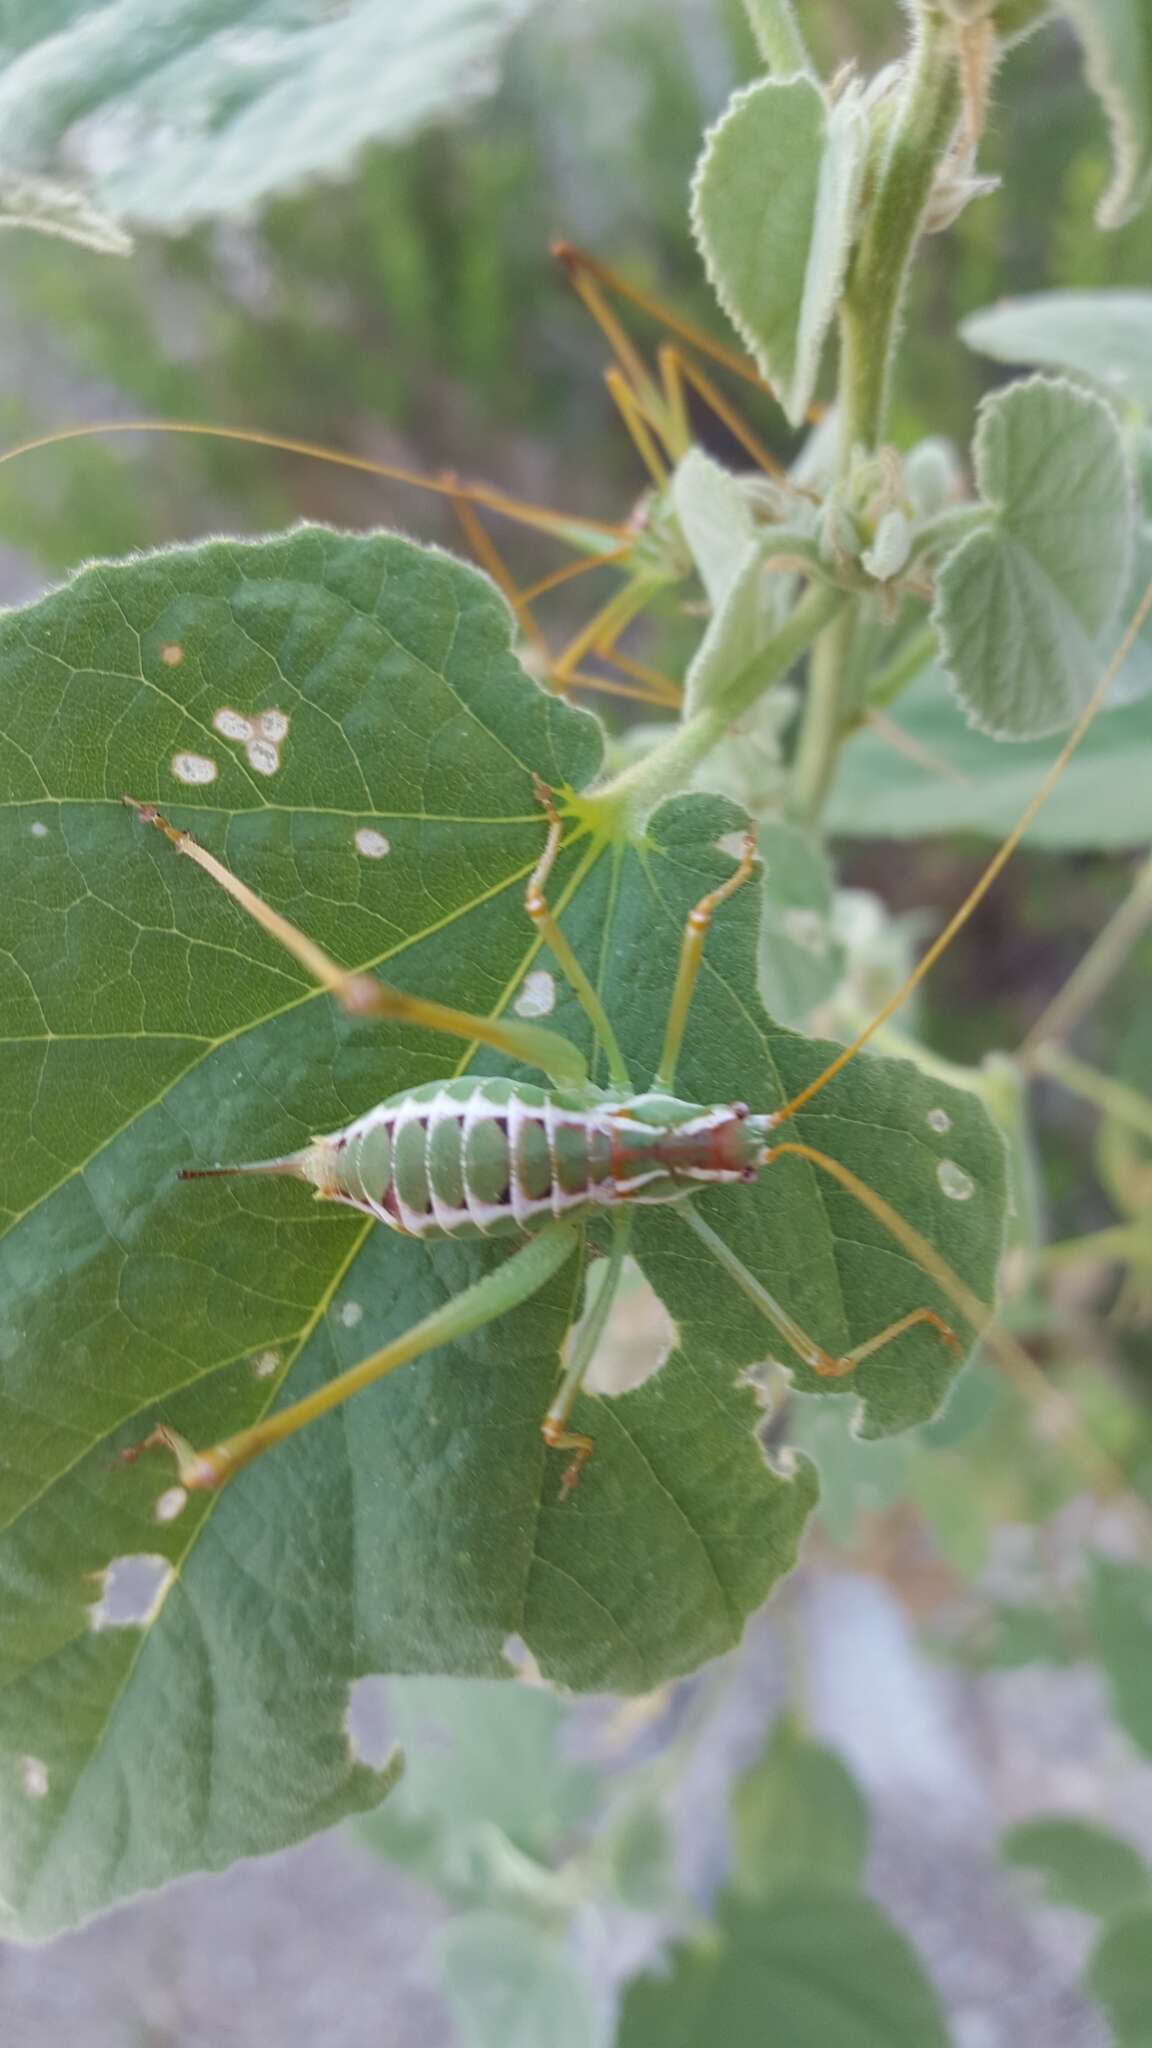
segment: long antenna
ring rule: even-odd
[[[135,419],[88,422],[42,434],[0,452],[0,465],[28,454],[76,440],[120,433],[188,435],[240,443],[323,462],[428,491],[450,499],[461,499],[563,539],[579,531],[624,542],[631,537],[627,527],[580,514],[565,515],[514,497],[482,482],[463,482],[453,477],[441,478],[334,449],[307,440],[250,429],[172,419]]]
[[[900,987],[847,1046],[812,1081],[767,1120],[771,1129],[793,1116],[838,1074],[905,1000],[935,964],[999,876],[1089,728],[1152,609],[1152,586],[1150,582],[1125,632],[1057,756],[1022,813],[974,885],[969,894]]]

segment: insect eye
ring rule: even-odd
[[[733,1116],[741,1120],[745,1119],[750,1113],[748,1104],[743,1102],[735,1102],[730,1105],[730,1109]]]

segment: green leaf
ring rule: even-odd
[[[912,1949],[877,1906],[863,1896],[812,1881],[757,1905],[722,1896],[711,1942],[675,1948],[667,1977],[634,1980],[625,1994],[617,2048],[698,2048],[701,2041],[722,2041],[726,2048],[761,2048],[775,2042],[786,2048],[839,2048],[948,2048],[948,2034],[934,1993]]]
[[[1121,1726],[1144,1753],[1152,1756],[1152,1574],[1144,1567],[1098,1557],[1094,1560],[1091,1584],[1090,1617],[1101,1662],[1111,1690],[1114,1711]]]
[[[911,1445],[906,1439],[860,1440],[853,1427],[853,1417],[839,1405],[809,1396],[793,1396],[789,1416],[789,1439],[813,1460],[820,1478],[819,1525],[833,1544],[847,1548],[857,1540],[861,1516],[879,1513],[891,1506],[906,1492]]]
[[[1100,671],[1099,640],[1114,619],[1126,587],[1132,544],[1132,492],[1121,439],[1110,409],[1099,399],[1062,381],[1037,377],[986,398],[981,407],[973,451],[977,484],[993,515],[989,524],[973,533],[943,562],[933,615],[945,668],[971,724],[996,739],[1038,738],[1068,726],[1083,707]]]
[[[805,1739],[786,1717],[777,1724],[759,1761],[739,1777],[732,1792],[733,1888],[746,1898],[763,1900],[806,1883],[856,1885],[861,1879],[868,1846],[869,1821],[866,1804],[846,1766],[832,1749]]]
[[[680,1330],[661,1372],[627,1395],[577,1405],[597,1449],[569,1502],[538,1433],[580,1294],[575,1263],[510,1317],[397,1373],[170,1520],[168,1461],[115,1462],[159,1420],[205,1444],[361,1359],[507,1256],[508,1246],[405,1240],[284,1181],[177,1182],[182,1165],[271,1154],[338,1127],[396,1089],[461,1071],[470,1055],[460,1042],[344,1016],[212,881],[121,805],[121,792],[156,802],[342,961],[485,1014],[514,1005],[539,956],[522,895],[544,837],[532,776],[579,790],[598,769],[600,728],[530,682],[511,655],[509,612],[486,577],[401,539],[303,529],[280,541],[218,542],[90,568],[42,603],[0,618],[0,1029],[6,1041],[0,1237],[0,1894],[21,1929],[45,1932],[146,1884],[277,1846],[378,1800],[381,1781],[349,1762],[343,1717],[351,1683],[370,1673],[505,1677],[505,1641],[518,1635],[549,1678],[576,1689],[646,1690],[728,1648],[792,1559],[816,1486],[809,1464],[769,1465],[754,1435],[760,1409],[742,1375],[771,1349],[793,1364],[798,1383],[859,1405],[868,1434],[905,1428],[935,1410],[957,1368],[923,1324],[831,1384],[796,1361],[673,1210],[638,1214],[635,1253]],[[862,1060],[788,1129],[841,1158],[933,1241],[981,1299],[992,1298],[1003,1211],[1002,1148],[978,1104],[897,1061]],[[655,1072],[686,912],[732,870],[716,842],[743,822],[729,802],[696,795],[664,807],[638,846],[574,832],[551,883],[568,938],[602,988],[637,1078]],[[698,1209],[818,1342],[841,1353],[920,1305],[957,1314],[877,1221],[804,1160],[784,1158],[754,1186],[710,1190]],[[685,1046],[680,1081],[690,1098],[772,1106],[822,1069],[830,1052],[771,1025],[755,999],[758,890],[746,887],[714,922]],[[110,1560],[142,1554],[166,1558],[178,1574],[137,1628],[90,1630],[87,1612]],[[554,975],[555,1023],[589,1046],[579,1006]]]
[[[888,714],[914,750],[904,753],[874,729],[861,731],[845,746],[826,816],[830,833],[852,837],[906,839],[963,830],[999,840],[1016,822],[1058,750],[1054,741],[1021,742],[1008,748],[968,727],[938,668],[928,668]],[[1099,715],[1027,832],[1027,846],[1078,849],[1137,847],[1152,840],[1152,808],[1148,796],[1148,763],[1152,740],[1152,699]]]
[[[1107,393],[1152,413],[1152,292],[1142,290],[1047,291],[1005,299],[969,315],[960,325],[960,335],[970,348],[998,361],[1024,365],[1038,364],[1089,378]]]
[[[518,1852],[509,1890],[523,1890],[524,1858],[546,1866],[594,1804],[596,1780],[590,1769],[566,1763],[558,1741],[567,1717],[565,1707],[548,1691],[513,1681],[407,1677],[387,1681],[388,1733],[403,1753],[406,1767],[399,1787],[383,1808],[358,1823],[357,1836],[380,1854],[414,1869],[453,1897],[494,1887],[493,1836]]]
[[[1077,1817],[1043,1816],[1012,1827],[1002,1838],[1001,1850],[1008,1864],[1036,1871],[1042,1880],[1046,1902],[1107,1918],[1147,1896],[1152,1875],[1138,1851],[1130,1843],[1109,1830]]]
[[[752,660],[767,630],[760,594],[763,545],[754,525],[751,507],[736,478],[702,451],[693,447],[679,464],[670,485],[677,520],[707,593],[712,613],[684,678],[685,717],[703,706]]]
[[[464,2048],[538,2048],[546,2040],[551,2048],[605,2048],[605,2028],[589,1976],[579,1969],[562,1939],[521,1919],[495,1912],[475,1912],[455,1918],[437,1935],[434,1946],[439,1975]]]
[[[1113,181],[1098,203],[1097,218],[1100,226],[1111,230],[1122,226],[1139,212],[1152,193],[1152,21],[1145,0],[1061,0],[1061,5],[1074,24],[1083,46],[1088,80],[1100,100],[1110,125],[1113,157]]]
[[[1103,2007],[1114,2030],[1115,2048],[1152,2048],[1152,1905],[1130,1910],[1109,1924],[1104,1930],[1089,1961],[1086,1976],[1088,1987]]]
[[[837,302],[851,247],[865,154],[866,128],[859,87],[850,83],[830,109],[812,79],[801,77],[787,80],[766,79],[735,93],[719,122],[708,133],[693,185],[692,223],[710,281],[723,308],[775,390],[790,423],[799,427],[812,401],[824,342]]]
[[[34,0],[6,14],[0,38],[0,128],[8,189],[31,177],[83,186],[72,227],[85,228],[81,209],[111,237],[118,221],[175,233],[202,219],[247,214],[277,193],[296,189],[313,179],[347,176],[368,143],[403,140],[491,86],[498,47],[526,10],[527,0],[428,0],[409,8],[378,0],[223,0],[207,7],[202,0],[116,0],[111,6],[92,0]],[[53,232],[69,232],[59,207]]]
[[[772,821],[758,827],[758,850],[765,869],[760,939],[759,982],[765,1006],[776,1020],[799,1029],[837,986],[842,971],[844,954],[834,926],[835,899],[831,866],[818,844],[804,829]]]

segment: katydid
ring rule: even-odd
[[[676,1202],[731,1277],[816,1373],[839,1377],[911,1327],[926,1322],[954,1354],[963,1350],[957,1335],[932,1308],[916,1308],[837,1359],[816,1343],[690,1206],[698,1187],[752,1181],[781,1154],[798,1154],[850,1185],[913,1254],[935,1271],[939,1262],[909,1225],[837,1163],[805,1144],[772,1142],[771,1133],[793,1108],[753,1114],[745,1103],[696,1105],[674,1094],[678,1058],[709,924],[718,907],[754,873],[754,834],[729,879],[694,905],[686,920],[659,1065],[650,1087],[637,1092],[605,1008],[550,910],[544,891],[565,830],[550,791],[537,785],[548,838],[527,885],[524,907],[583,1008],[608,1065],[609,1087],[592,1084],[583,1055],[569,1039],[536,1024],[470,1014],[390,988],[373,977],[347,973],[187,834],[172,827],[152,805],[124,801],[220,886],[354,1015],[404,1020],[490,1047],[542,1071],[551,1086],[469,1076],[402,1090],[343,1128],[281,1158],[184,1171],[183,1178],[240,1174],[291,1175],[312,1185],[317,1198],[353,1207],[402,1234],[424,1239],[518,1235],[527,1239],[505,1262],[400,1337],[303,1399],[201,1452],[161,1425],[138,1450],[160,1443],[174,1452],[185,1489],[217,1487],[245,1463],[396,1368],[505,1314],[537,1291],[578,1251],[590,1216],[607,1210],[614,1224],[608,1272],[589,1314],[577,1329],[558,1389],[540,1425],[546,1445],[571,1454],[560,1485],[568,1493],[594,1444],[567,1423],[613,1302],[628,1246],[632,1211],[639,1204]]]

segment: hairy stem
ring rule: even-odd
[[[813,75],[813,68],[790,0],[744,0],[745,11],[760,54],[769,71],[781,76],[803,72]]]
[[[874,453],[883,436],[891,372],[908,276],[926,206],[941,159],[955,129],[960,107],[960,88],[953,30],[932,17],[921,21],[901,102],[879,167],[876,187],[841,305],[841,473],[845,475],[857,448]]]
[[[815,645],[809,665],[804,713],[791,779],[792,808],[801,819],[812,820],[818,818],[828,793],[846,726],[845,700],[853,646],[859,624],[859,599],[826,628]]]
[[[755,703],[809,646],[845,602],[844,594],[828,585],[813,585],[753,660],[653,752],[609,782],[582,805],[609,829],[636,829],[663,799],[686,787],[692,773],[723,736],[729,726]]]
[[[960,90],[953,32],[933,18],[921,22],[899,108],[877,172],[877,182],[840,307],[839,447],[837,483],[846,485],[859,452],[873,454],[882,440],[891,374],[908,276],[924,212],[940,161],[954,131],[960,107]],[[849,729],[851,707],[847,700],[853,646],[859,626],[859,600],[821,635],[811,662],[805,712],[794,765],[792,808],[800,818],[817,820],[830,788],[841,743]]]

